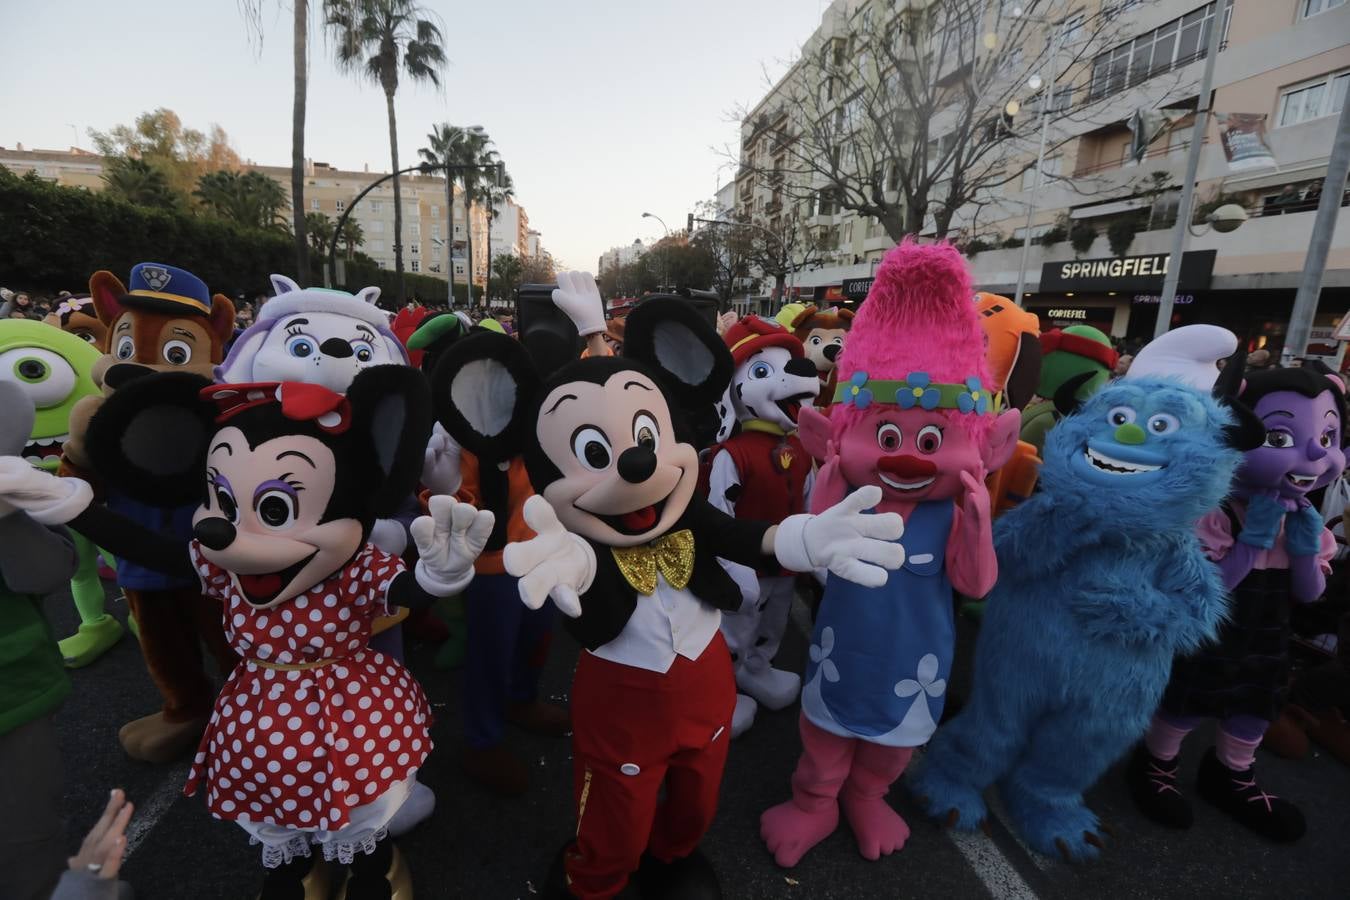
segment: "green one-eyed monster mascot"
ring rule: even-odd
[[[1042,453],[1046,434],[1060,418],[1057,408],[1072,408],[1095,393],[1110,379],[1118,358],[1108,336],[1098,329],[1087,325],[1075,325],[1042,333],[1040,337],[1042,353],[1041,375],[1036,398],[1023,410],[1020,439],[1036,447],[1038,455]]]
[[[24,457],[37,466],[55,473],[61,460],[63,442],[68,438],[70,411],[81,398],[102,393],[91,376],[91,368],[101,352],[84,339],[41,321],[11,319],[0,321],[0,380],[16,384],[28,394],[37,411]],[[78,667],[90,664],[118,641],[123,626],[104,609],[105,593],[98,576],[98,551],[90,542],[72,531],[79,557],[78,569],[71,583],[71,591],[81,622],[77,633],[59,642],[66,666]]]

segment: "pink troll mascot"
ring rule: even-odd
[[[983,335],[965,262],[950,244],[922,245],[907,241],[887,254],[840,357],[835,402],[828,417],[806,407],[801,412],[800,435],[808,451],[822,463],[811,505],[825,509],[860,487],[877,484],[884,493],[876,511],[898,512],[905,518],[905,564],[880,588],[867,588],[830,573],[815,626],[799,718],[803,752],[792,779],[793,798],[763,813],[760,833],[780,866],[789,867],[837,828],[841,806],[864,858],[875,859],[900,849],[910,833],[905,821],[885,802],[887,791],[908,765],[914,748],[927,743],[940,717],[954,652],[953,587],[971,597],[984,597],[997,578],[985,474],[1004,465],[1015,445],[1021,417],[1015,408],[1000,414],[990,393]]]

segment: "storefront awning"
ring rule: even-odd
[[[1148,198],[1134,198],[1078,208],[1071,211],[1070,218],[1075,220],[1080,219],[1094,218],[1147,207],[1149,203]]]
[[[1277,171],[1226,179],[1223,184],[1225,191],[1246,191],[1279,186],[1326,177],[1327,161],[1323,160],[1319,163],[1310,163]]]

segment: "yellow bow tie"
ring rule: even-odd
[[[694,536],[690,530],[685,529],[666,535],[645,545],[628,548],[610,548],[621,572],[629,584],[642,595],[650,595],[656,590],[658,571],[674,589],[681,590],[687,586],[691,577],[694,559]]]

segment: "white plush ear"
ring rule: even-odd
[[[411,363],[408,353],[403,344],[396,339],[385,336],[382,336],[386,348],[392,362],[404,365],[410,365]]]
[[[270,278],[275,294],[278,295],[301,290],[300,286],[293,280],[282,274],[273,273]]]
[[[355,295],[360,299],[369,304],[376,305],[378,299],[381,293],[379,286],[371,286],[362,289]]]
[[[255,381],[253,374],[253,361],[263,345],[270,331],[270,326],[262,327],[256,325],[242,333],[223,362],[214,369],[215,382],[229,384],[247,383]]]

